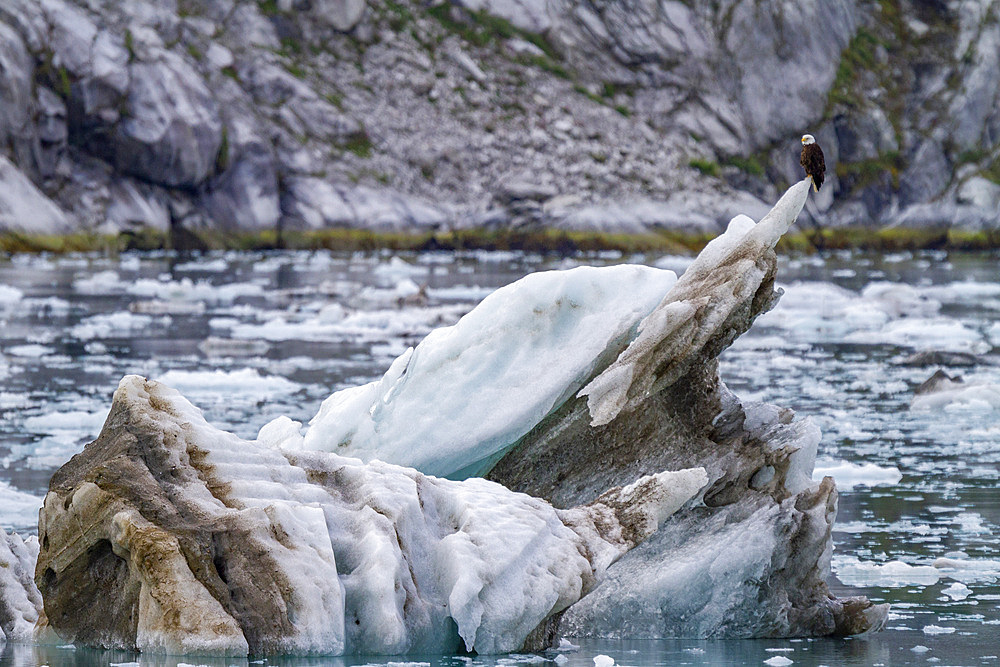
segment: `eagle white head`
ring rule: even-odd
[[[810,145],[815,143],[815,139],[813,135],[809,134],[804,134],[801,139],[801,143],[804,145]]]

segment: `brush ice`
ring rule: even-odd
[[[398,358],[380,381],[336,393],[327,399],[311,422],[301,445],[307,448],[335,451],[367,460],[381,458],[439,475],[471,475],[485,469],[550,411],[575,393],[600,361],[620,350],[634,334],[636,323],[656,306],[677,279],[673,272],[633,265],[600,268],[588,267],[532,274],[495,292],[453,326],[434,330],[413,350]]]

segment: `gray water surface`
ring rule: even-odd
[[[817,421],[823,432],[818,465],[845,472],[837,476],[841,493],[831,586],[838,594],[861,594],[893,604],[888,630],[868,637],[847,639],[698,641],[694,640],[576,641],[580,648],[563,654],[571,667],[592,667],[595,655],[609,655],[620,665],[780,664],[782,656],[798,665],[998,664],[1000,652],[1000,365],[1000,285],[997,256],[935,253],[876,255],[840,253],[781,259],[779,280],[786,292],[779,305],[723,355],[720,373],[742,399],[770,401]],[[682,269],[689,259],[608,255],[561,259],[510,253],[344,255],[290,252],[269,254],[229,253],[182,259],[171,255],[75,256],[20,256],[0,260],[0,528],[32,534],[49,476],[99,431],[118,380],[129,372],[165,380],[203,409],[210,422],[248,438],[278,414],[307,421],[331,392],[378,378],[392,360],[435,327],[453,323],[492,290],[535,270],[630,261]],[[0,657],[2,664],[99,665],[137,661],[144,665],[248,664],[239,660],[176,659],[58,646],[7,645]],[[422,661],[436,665],[512,665],[555,660],[556,652],[540,656],[269,659],[267,665],[356,665]],[[911,405],[915,389],[938,368],[964,378],[967,389],[929,406]],[[944,365],[907,366],[907,358],[924,348],[966,355]]]

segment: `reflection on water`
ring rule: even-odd
[[[866,638],[818,640],[584,642],[558,662],[575,667],[591,667],[596,654],[610,655],[619,665],[758,664],[784,656],[798,664],[997,664],[1000,651],[1000,492],[1000,289],[996,256],[932,253],[879,256],[845,253],[782,259],[779,281],[787,291],[778,306],[722,356],[722,377],[743,399],[773,402],[816,420],[824,434],[819,451],[824,466],[848,475],[865,463],[876,473],[867,480],[842,478],[840,503],[831,585],[838,594],[863,594],[894,605],[887,631]],[[50,474],[99,431],[119,377],[130,372],[165,379],[204,409],[209,421],[248,438],[277,414],[307,420],[331,391],[377,378],[393,358],[437,326],[452,323],[493,289],[535,270],[630,261],[684,267],[682,258],[597,256],[563,260],[512,253],[342,255],[323,253],[221,254],[184,260],[166,255],[20,257],[0,261],[0,527],[31,533]],[[167,659],[120,652],[8,644],[0,658],[2,665],[249,664],[244,660]],[[910,405],[918,386],[938,369],[964,379],[963,391],[938,396],[931,406]],[[557,658],[553,653],[540,656],[406,658],[438,665],[513,665]],[[266,665],[385,665],[389,658],[323,658],[267,659]],[[942,366],[910,358],[923,348],[953,353]]]

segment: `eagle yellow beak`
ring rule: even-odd
[[[805,141],[805,137],[803,137],[800,139],[800,143],[803,143],[803,145]]]

